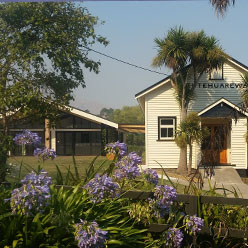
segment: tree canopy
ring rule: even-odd
[[[107,119],[110,119],[110,117],[114,110],[113,108],[102,108],[100,112],[100,117]]]
[[[0,114],[6,117],[6,113],[10,113],[14,114],[16,110],[25,115],[30,113],[34,114],[34,110],[39,110],[35,112],[41,115],[45,109],[46,114],[52,113],[51,108],[53,109],[56,104],[66,104],[73,99],[73,90],[79,86],[85,87],[84,72],[84,67],[98,74],[100,62],[92,60],[89,56],[87,47],[91,46],[95,43],[100,43],[107,46],[108,42],[103,36],[95,34],[95,27],[99,22],[98,18],[91,15],[86,8],[77,6],[73,3],[67,2],[59,3],[47,2],[45,3],[5,3],[0,5],[0,90],[1,94],[0,99]]]
[[[155,38],[155,42],[157,46],[157,56],[154,57],[152,65],[156,67],[165,66],[173,70],[170,78],[171,84],[175,91],[176,98],[178,101],[180,109],[180,121],[184,121],[187,117],[187,113],[190,102],[194,99],[195,89],[204,72],[210,72],[211,70],[220,68],[226,60],[227,56],[219,44],[215,37],[207,35],[204,31],[196,32],[186,32],[182,27],[170,29],[166,37],[162,38]],[[180,157],[179,161],[178,172],[182,173],[186,173],[187,169],[187,147],[180,147]],[[192,85],[188,84],[191,79]]]
[[[115,109],[111,114],[110,112],[109,120],[121,124],[144,124],[144,116],[139,106],[125,106],[121,109]]]
[[[108,42],[104,37],[95,33],[95,28],[99,23],[98,18],[91,15],[86,8],[80,7],[74,3],[66,2],[57,3],[53,2],[33,3],[20,3],[4,3],[0,4],[0,117],[1,115],[0,124],[4,130],[4,135],[1,134],[0,141],[2,148],[0,155],[0,181],[4,181],[5,177],[5,166],[7,158],[7,154],[11,146],[11,138],[7,136],[9,132],[9,124],[19,118],[31,117],[37,120],[46,118],[55,119],[59,109],[73,99],[73,90],[80,86],[85,87],[84,72],[84,67],[98,74],[100,62],[92,60],[89,56],[89,47],[95,43],[99,43],[106,46]]]

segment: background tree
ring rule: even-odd
[[[97,42],[107,46],[107,40],[102,36],[95,34],[95,26],[99,23],[98,18],[91,15],[86,8],[79,7],[73,3],[66,2],[62,3],[56,3],[48,2],[46,3],[4,3],[0,5],[0,112],[4,134],[8,135],[9,124],[18,118],[29,117],[42,118],[46,117],[51,119],[55,117],[56,110],[73,99],[72,91],[79,86],[85,87],[83,68],[86,68],[98,74],[100,62],[96,62],[89,58],[87,48]]]
[[[110,115],[109,119],[114,122],[121,124],[144,124],[144,116],[139,106],[125,106],[121,109],[115,109]]]
[[[208,132],[206,128],[202,128],[201,125],[201,120],[197,113],[195,112],[190,112],[184,121],[181,122],[178,129],[177,130],[176,142],[179,147],[184,147],[188,145],[189,145],[189,155],[188,172],[188,176],[189,174],[190,176],[192,167],[193,143],[196,142],[199,144],[202,142],[203,138],[207,136]]]
[[[225,12],[226,12],[228,7],[229,7],[232,2],[233,6],[235,4],[235,0],[210,0],[210,2],[214,7],[217,14],[218,15],[223,16]]]
[[[114,110],[113,108],[102,108],[100,112],[100,117],[107,119],[109,119]]]
[[[110,113],[108,119],[114,122],[121,124],[144,124],[144,116],[142,111],[139,106],[125,106],[121,109],[111,109],[113,108],[108,109],[108,110],[113,113]],[[139,153],[140,155],[144,154],[145,150],[145,138],[144,133],[130,133],[126,132],[125,135],[125,141],[128,146],[128,150],[131,151],[135,151]],[[101,113],[104,113],[106,109],[104,107],[101,111]]]
[[[170,79],[171,84],[175,91],[177,101],[178,99],[180,110],[180,121],[186,120],[189,103],[193,100],[195,89],[202,75],[207,71],[214,69],[220,68],[228,56],[223,51],[218,42],[213,36],[207,36],[204,31],[196,32],[185,32],[182,27],[170,29],[166,37],[161,39],[157,38],[155,40],[157,47],[157,56],[154,57],[152,65],[156,67],[166,66],[173,70]],[[187,147],[180,147],[180,155],[178,169],[178,173],[187,174]],[[189,80],[193,81],[192,85],[188,84]]]

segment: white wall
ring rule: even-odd
[[[173,116],[177,117],[177,126],[180,122],[180,113],[178,103],[175,99],[174,90],[169,82],[145,95],[145,115],[146,137],[146,164],[150,167],[159,167],[158,162],[163,166],[169,168],[177,168],[179,159],[179,149],[174,141],[158,141],[158,116]],[[230,85],[234,83],[236,84],[242,82],[240,69],[231,64],[225,64],[223,68],[224,70],[224,80],[208,80],[208,74],[203,75],[199,83],[201,83],[201,88],[197,87],[195,91],[196,95],[195,99],[189,108],[189,111],[194,111],[198,112],[223,97],[235,104],[241,103],[240,90],[239,88],[231,88]],[[231,157],[232,163],[237,165],[237,168],[246,168],[246,153],[247,151],[246,144],[243,137],[246,131],[246,119],[242,119],[237,125],[233,124],[233,128],[231,136],[232,142],[231,146],[232,152]],[[198,145],[194,145],[193,154],[193,168],[200,162],[200,148]],[[229,88],[207,88],[207,83],[216,84],[221,84],[219,83],[229,84]],[[206,88],[202,88],[204,83]]]
[[[231,140],[231,163],[236,165],[236,168],[241,169],[246,169],[247,167],[247,144],[245,141],[245,136],[247,128],[247,119],[245,118],[241,118],[237,120],[237,124],[233,119],[232,121]]]
[[[158,162],[162,165],[168,168],[177,168],[178,163],[179,159],[179,149],[174,141],[158,141],[158,116],[173,116],[177,117],[177,125],[180,121],[180,114],[177,101],[174,96],[174,91],[169,82],[163,86],[153,91],[146,96],[146,124],[145,122],[146,130],[146,164],[150,167],[159,167]]]
[[[221,98],[223,97],[227,99],[229,101],[237,105],[239,105],[242,101],[240,95],[240,89],[235,87],[236,88],[230,88],[230,86],[234,87],[234,85],[232,84],[242,83],[241,72],[234,67],[228,64],[224,64],[223,68],[224,76],[224,80],[208,80],[208,74],[204,74],[199,82],[201,85],[199,89],[198,85],[195,90],[195,94],[196,96],[189,109],[189,111],[194,111],[199,112],[209,105],[215,102]],[[208,84],[221,84],[221,83],[230,85],[229,86],[229,88],[203,88],[203,86],[207,87]],[[192,81],[189,82],[192,83]]]

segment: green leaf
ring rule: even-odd
[[[45,228],[43,231],[46,235],[48,235],[49,231],[57,228],[56,226],[52,226]]]
[[[122,241],[111,239],[112,240],[108,240],[107,243],[107,244],[111,244],[124,245],[124,242]]]

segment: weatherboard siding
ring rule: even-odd
[[[246,169],[247,167],[247,144],[245,141],[245,136],[247,129],[247,119],[245,118],[241,118],[237,120],[237,124],[233,119],[232,121],[231,140],[231,163],[237,166],[236,167],[236,168],[241,169]]]
[[[155,90],[146,96],[146,102],[146,131],[146,157],[147,165],[150,167],[158,168],[160,163],[163,167],[170,168],[176,168],[178,164],[179,158],[179,149],[174,141],[158,141],[158,117],[161,116],[176,117],[177,124],[180,123],[180,114],[177,101],[174,96],[174,90],[169,83]]]
[[[189,111],[194,111],[199,112],[211,104],[223,97],[234,104],[238,105],[242,102],[240,95],[240,88],[236,88],[236,84],[242,84],[241,72],[237,70],[234,66],[230,66],[229,64],[224,64],[223,68],[224,76],[223,80],[208,80],[208,74],[204,73],[199,82],[200,86],[200,89],[198,84],[195,90],[195,98],[190,106]],[[212,84],[214,87],[214,84],[219,86],[227,84],[229,85],[229,88],[225,88],[221,87],[217,88],[203,88],[203,87],[208,87],[208,84]],[[188,83],[192,83],[191,79]],[[230,86],[235,87],[230,89]]]
[[[178,106],[178,103],[175,98],[174,90],[171,86],[170,81],[157,88],[145,95],[145,115],[146,137],[146,162],[149,167],[159,168],[161,163],[162,167],[171,168],[177,168],[179,160],[180,149],[179,148],[174,141],[158,141],[158,117],[161,116],[176,117],[177,125],[180,123],[180,110]],[[208,75],[205,73],[200,80],[201,87],[196,87],[195,94],[195,98],[189,108],[189,112],[194,111],[199,112],[223,97],[234,104],[238,105],[241,103],[240,88],[233,85],[242,84],[241,71],[236,65],[224,64],[223,69],[224,76],[223,80],[209,80]],[[231,147],[230,152],[228,155],[228,161],[236,165],[236,168],[247,168],[247,144],[244,139],[247,127],[246,128],[247,122],[246,118],[238,120],[236,125],[232,119]],[[201,160],[201,152],[200,145],[194,144],[193,151],[193,169]],[[219,86],[224,83],[225,88],[221,87],[215,88],[207,88],[209,84],[215,84]]]

